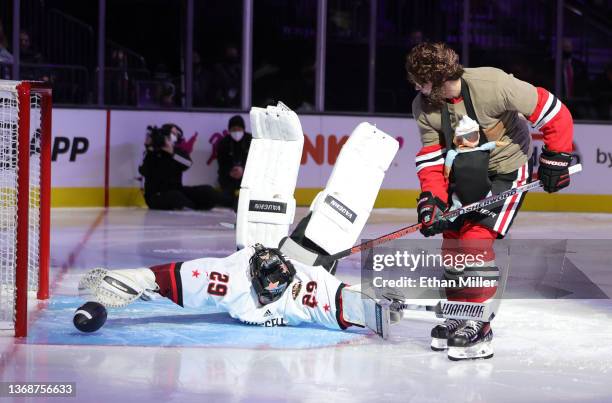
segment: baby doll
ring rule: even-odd
[[[508,144],[507,142],[497,141],[491,141],[479,146],[480,134],[478,123],[466,115],[461,120],[455,131],[455,135],[453,142],[457,148],[448,151],[445,159],[444,168],[444,174],[447,179],[449,177],[455,158],[460,153],[464,153],[476,151],[490,151],[494,149],[498,146],[504,146]]]

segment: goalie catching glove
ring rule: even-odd
[[[121,307],[126,306],[138,299],[148,300],[151,299],[150,292],[155,292],[159,290],[159,286],[156,283],[154,274],[150,269],[146,268],[118,270],[107,270],[103,268],[90,269],[81,279],[78,286],[79,296],[98,302],[107,307]]]

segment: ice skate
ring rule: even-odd
[[[81,279],[79,283],[79,295],[92,299],[108,307],[122,307],[127,305],[139,298],[146,299],[150,299],[150,292],[155,292],[159,288],[155,281],[155,275],[150,269],[145,268],[118,270],[109,270],[102,268],[95,268],[86,273]]]
[[[467,321],[464,326],[458,329],[453,336],[448,339],[448,359],[455,361],[470,359],[485,359],[493,357],[493,350],[491,344],[493,334],[489,322],[473,321]]]
[[[431,330],[431,349],[435,351],[445,351],[448,347],[448,339],[453,336],[458,329],[466,323],[462,320],[452,319],[446,319],[443,323],[436,326]]]

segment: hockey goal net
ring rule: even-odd
[[[43,83],[22,81],[0,81],[0,330],[13,329],[16,337],[27,336],[28,298],[48,299],[50,208],[51,113],[51,89]]]

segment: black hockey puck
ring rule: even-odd
[[[87,302],[76,310],[73,320],[74,327],[83,332],[93,332],[101,328],[107,320],[107,311],[105,307],[99,303],[95,302]]]

